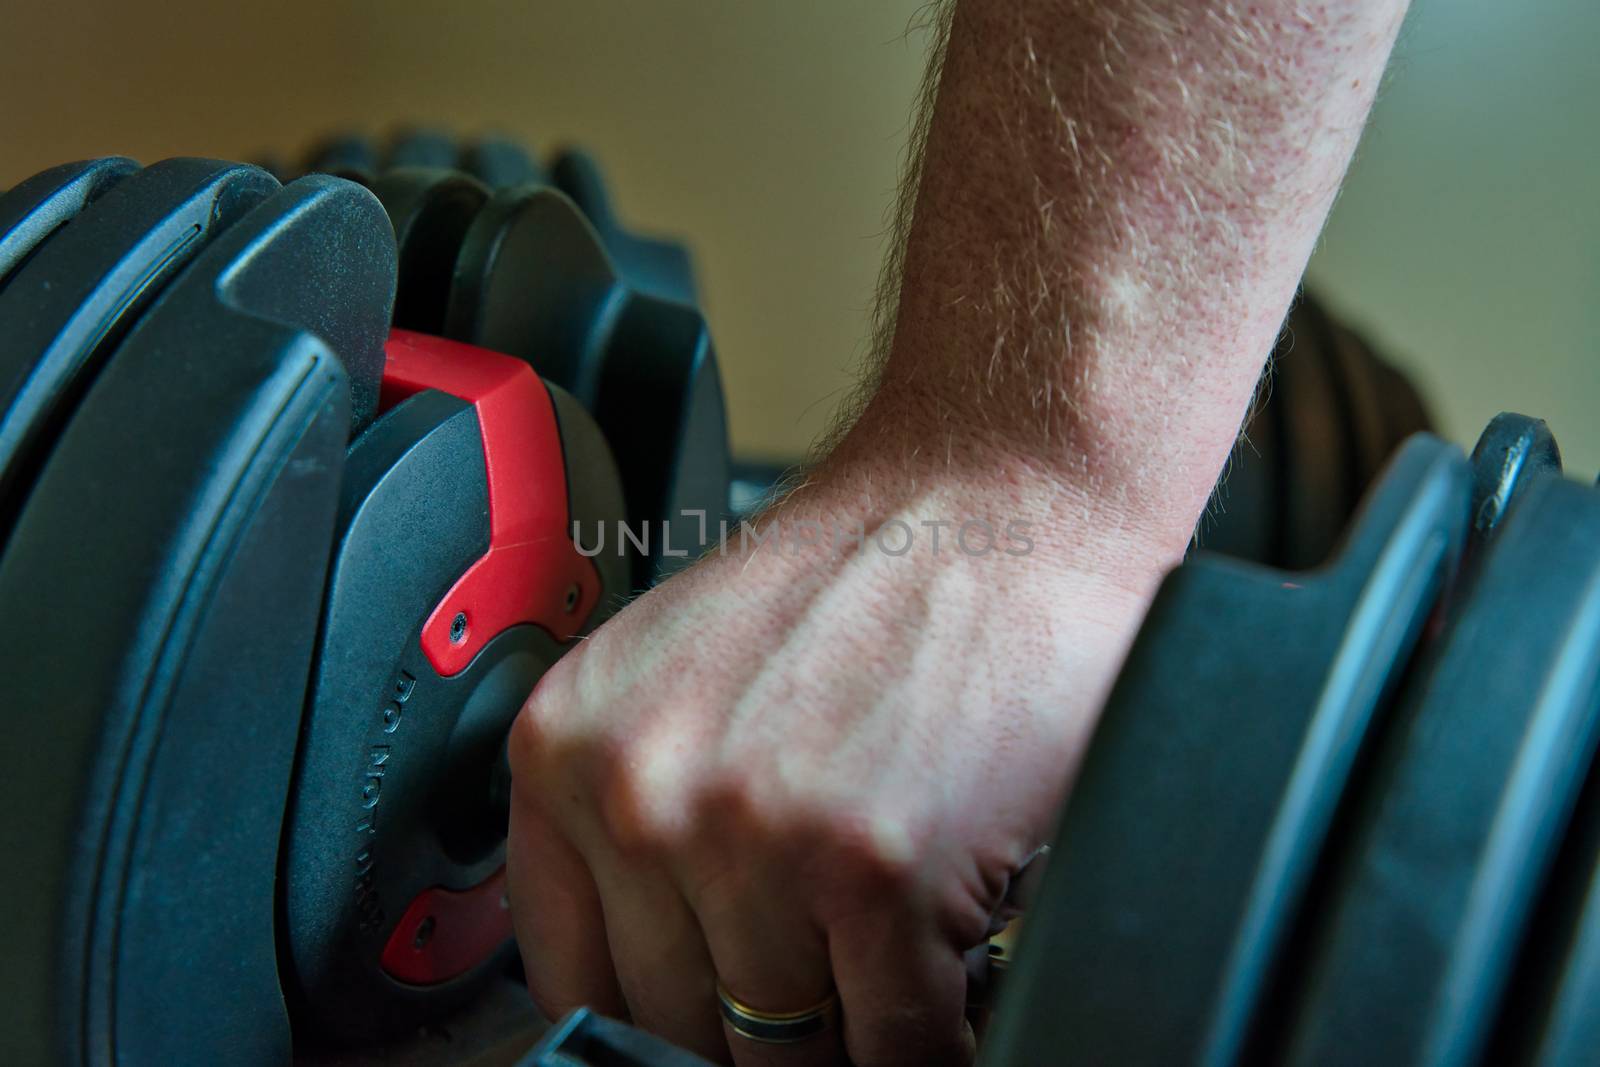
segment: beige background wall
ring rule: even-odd
[[[918,0],[556,0],[541,2],[203,4],[180,2],[17,5],[0,7],[0,186],[64,159],[118,151],[148,160],[177,153],[248,157],[266,148],[295,149],[320,131],[351,126],[382,130],[403,119],[509,132],[546,148],[566,139],[582,141],[605,163],[622,213],[637,225],[690,237],[728,382],[736,447],[747,454],[794,454],[824,425],[861,352],[884,224],[923,54]],[[1600,5],[1590,0],[1418,0],[1359,162],[1311,270],[1321,290],[1421,379],[1448,431],[1466,442],[1502,406],[1543,414],[1556,426],[1572,469],[1592,475],[1600,459],[1600,217],[1595,180],[1600,154]]]

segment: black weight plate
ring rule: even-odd
[[[569,392],[546,382],[560,436],[564,466],[569,528],[580,531],[578,540],[587,546],[592,530],[601,525],[615,531],[617,523],[627,519],[626,486],[609,439],[594,417]],[[591,557],[600,579],[603,597],[590,616],[585,629],[596,627],[624,604],[634,588],[627,559],[617,552],[603,551]]]
[[[637,533],[649,526],[649,549],[636,560],[635,583],[643,586],[678,569],[694,558],[726,511],[729,468],[725,407],[715,357],[703,317],[692,307],[631,291],[619,280],[592,227],[564,194],[547,187],[527,186],[495,194],[468,230],[452,287],[446,335],[520,357],[591,410],[612,447],[623,479],[629,521]]]
[[[7,340],[0,352],[0,516],[10,516],[61,421],[105,358],[161,288],[217,234],[280,187],[267,173],[252,167],[206,160],[173,159],[128,176],[82,212],[59,235],[37,251],[0,295],[0,332]]]
[[[632,288],[663,300],[693,306],[698,304],[692,265],[685,249],[676,243],[639,236],[628,231],[617,218],[611,205],[600,169],[593,159],[580,150],[570,149],[561,153],[551,165],[551,182],[577,204],[598,232],[612,260]]]
[[[66,164],[38,173],[0,196],[0,285],[4,284],[8,276],[49,235],[110,188],[120,179],[139,168],[134,161],[119,156]]]
[[[1474,474],[1473,501],[1473,526],[1480,535],[1488,535],[1506,514],[1519,494],[1543,475],[1560,475],[1562,468],[1559,448],[1546,422],[1513,413],[1501,413],[1494,418],[1480,436],[1472,455]]]
[[[1600,1042],[1600,916],[1600,766],[1593,764],[1553,875],[1536,911],[1532,930],[1521,951],[1521,959],[1509,984],[1509,994],[1497,1038],[1483,1062],[1531,1067],[1592,1067]]]
[[[1392,717],[1370,772],[1360,782],[1341,846],[1324,872],[1325,903],[1311,921],[1296,1010],[1281,1062],[1301,1064],[1466,1064],[1478,1062],[1511,972],[1511,963],[1600,736],[1600,493],[1557,477],[1540,477],[1526,487],[1484,551],[1466,590]]]
[[[527,360],[539,375],[569,391],[592,411],[609,322],[625,298],[625,291],[593,228],[565,195],[549,187],[523,187],[494,194],[469,228],[457,262],[446,318],[446,336]]]
[[[531,184],[548,183],[548,178],[543,169],[530,153],[519,144],[508,139],[490,137],[481,139],[469,146],[462,158],[461,167],[493,190],[497,190]]]
[[[705,321],[694,308],[638,294],[627,302],[609,337],[594,407],[595,417],[615,452],[627,497],[629,521],[636,527],[649,522],[653,527],[649,551],[638,556],[634,584],[642,588],[685,567],[717,536],[713,532],[727,509],[730,466],[725,407],[717,363]]]
[[[1467,527],[1469,472],[1458,449],[1420,434],[1403,448],[1368,498],[1346,545],[1329,567],[1305,574],[1285,574],[1201,553],[1164,582],[1111,694],[1065,809],[1039,896],[1029,913],[1017,964],[1009,969],[994,1028],[987,1039],[985,1064],[1088,1063],[1232,1063],[1246,1042],[1358,755],[1461,550]]]
[[[260,315],[295,324],[318,337],[339,357],[349,382],[351,434],[359,433],[375,416],[385,358],[384,346],[391,320],[396,269],[396,253],[392,232],[374,196],[348,181],[327,176],[312,176],[294,183],[306,203],[300,208],[308,218],[329,228],[320,240],[266,240],[256,254],[261,266],[228,278],[233,299],[256,310]],[[368,231],[367,210],[376,210],[386,223],[381,239]],[[286,214],[282,224],[286,231],[313,224]],[[324,273],[332,268],[344,272],[332,286]],[[300,201],[274,199],[289,206]],[[379,295],[372,290],[380,285],[387,291]]]
[[[405,167],[384,172],[370,185],[391,218],[399,250],[399,271],[393,325],[435,335],[444,334],[446,310],[455,265],[468,229],[489,198],[488,189],[476,179],[457,171],[437,168]]]
[[[291,1043],[277,974],[274,912],[277,848],[350,420],[342,361],[314,331],[334,330],[357,368],[386,335],[395,259],[388,222],[371,194],[337,179],[316,176],[284,189],[218,236],[128,336],[58,440],[0,563],[0,657],[14,714],[9,741],[28,756],[0,776],[0,843],[14,872],[0,887],[0,905],[16,927],[0,963],[0,1060],[27,1063],[284,1063]]]

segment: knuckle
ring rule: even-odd
[[[743,765],[710,774],[702,775],[693,788],[697,821],[717,836],[762,837],[773,817],[772,804],[760,795],[754,776]]]
[[[690,789],[695,826],[700,840],[714,849],[754,859],[767,860],[815,850],[817,834],[812,829],[824,823],[814,802],[803,794],[782,786],[753,762],[741,761],[735,765],[696,775]]]
[[[648,749],[616,738],[612,738],[599,745],[594,755],[593,773],[600,817],[608,838],[623,856],[633,858],[655,858],[674,851],[681,843],[684,820],[680,816],[683,806],[669,767],[664,769]]]
[[[565,661],[560,661],[550,667],[538,681],[524,702],[513,728],[514,743],[525,747],[530,756],[559,740],[558,728],[562,718],[560,710],[572,708]]]
[[[530,698],[514,718],[507,739],[507,755],[514,773],[537,767],[549,743],[547,724],[539,713],[534,700]]]
[[[836,818],[831,833],[831,847],[828,851],[842,887],[854,894],[902,894],[914,885],[919,870],[917,836],[911,824],[904,819],[870,813]]]
[[[525,700],[512,722],[507,741],[507,753],[514,769],[548,768],[551,763],[563,758],[563,747],[567,744],[572,718],[572,704],[567,692],[568,686],[558,663],[542,677]]]
[[[542,806],[552,783],[547,756],[548,740],[538,721],[525,706],[514,718],[506,740],[506,756],[510,774],[511,796],[522,803]]]

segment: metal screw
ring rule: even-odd
[[[450,633],[451,642],[457,644],[461,643],[467,632],[467,617],[465,612],[457,613],[451,624]]]

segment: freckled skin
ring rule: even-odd
[[[708,558],[626,609],[543,680],[512,732],[514,797],[508,861],[513,911],[534,997],[552,1015],[582,1003],[626,1017],[717,1060],[757,1064],[938,1064],[970,1061],[960,950],[979,942],[1015,868],[1044,840],[1099,707],[1159,578],[1181,555],[1250,401],[1252,389],[1352,151],[1403,11],[1405,0],[1094,0],[962,0],[947,16],[945,62],[931,74],[877,319],[876,356],[860,401],[801,485],[768,513],[768,521],[863,525],[868,546],[759,547]],[[745,1002],[775,1012],[805,1007],[837,987],[844,1027],[785,1050],[741,1040],[718,1021],[716,977]],[[1028,522],[1032,552],[976,556],[928,550],[928,521]],[[894,557],[872,547],[870,534],[898,520],[918,531],[917,550]]]

